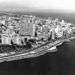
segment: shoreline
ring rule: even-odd
[[[55,50],[50,50],[50,48],[55,47],[60,45],[64,42],[66,41],[69,42],[71,40],[75,39],[75,37],[70,37],[72,38],[62,40],[58,40],[52,43],[49,43],[44,46],[42,46],[38,48],[34,49],[34,50],[27,53],[23,53],[25,52],[16,54],[14,52],[8,53],[10,54],[5,53],[5,55],[1,55],[0,53],[1,56],[0,57],[0,62],[9,61],[22,59],[29,58],[38,57],[38,56],[46,54],[48,52],[54,52],[58,50],[53,49]],[[37,49],[37,50],[36,51],[36,49]]]

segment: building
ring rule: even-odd
[[[24,22],[26,23],[21,23],[21,27],[19,33],[21,35],[27,35],[34,36],[35,28],[35,24],[31,23]]]
[[[8,36],[4,34],[1,35],[2,44],[6,44],[11,45],[11,38]]]
[[[63,31],[61,27],[62,26],[57,25],[56,29],[55,27],[55,32],[58,38],[62,37],[63,35]]]
[[[18,35],[15,36],[11,39],[14,44],[21,45],[21,37]]]

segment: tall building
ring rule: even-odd
[[[22,24],[21,28],[19,32],[20,35],[26,35],[33,36],[35,31],[35,24],[31,23],[30,23],[24,22],[26,23],[20,23]]]
[[[15,36],[11,39],[14,44],[21,45],[21,37],[18,35]]]
[[[11,38],[8,36],[4,34],[1,35],[2,44],[6,44],[11,45]]]

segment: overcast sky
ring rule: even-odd
[[[0,0],[0,7],[5,7],[10,8],[8,7],[12,8],[11,7],[15,8],[16,7],[17,8],[22,7],[26,7],[30,8],[31,6],[31,8],[40,9],[60,9],[65,10],[74,11],[75,13],[75,0]]]

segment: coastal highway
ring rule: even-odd
[[[32,51],[25,53],[24,52],[22,53],[14,54],[2,56],[0,58],[0,62],[8,61],[17,60],[28,58],[35,57],[42,55],[48,52],[53,52],[58,51],[56,49],[52,50],[47,50],[55,46],[59,46],[58,45],[63,43],[63,41],[58,41],[60,40],[53,42],[54,43],[49,43],[43,46],[37,48]]]
[[[49,42],[43,45],[36,48],[29,52],[25,52],[17,53],[14,54],[14,53],[6,55],[8,54],[3,55],[5,56],[0,56],[0,63],[6,61],[18,60],[27,58],[31,58],[38,57],[38,56],[46,54],[48,52],[54,52],[58,50],[56,49],[51,50],[51,48],[61,45],[63,42],[73,40],[71,39],[75,39],[75,37],[70,37],[72,38],[62,40],[58,40],[54,42],[51,43]]]

